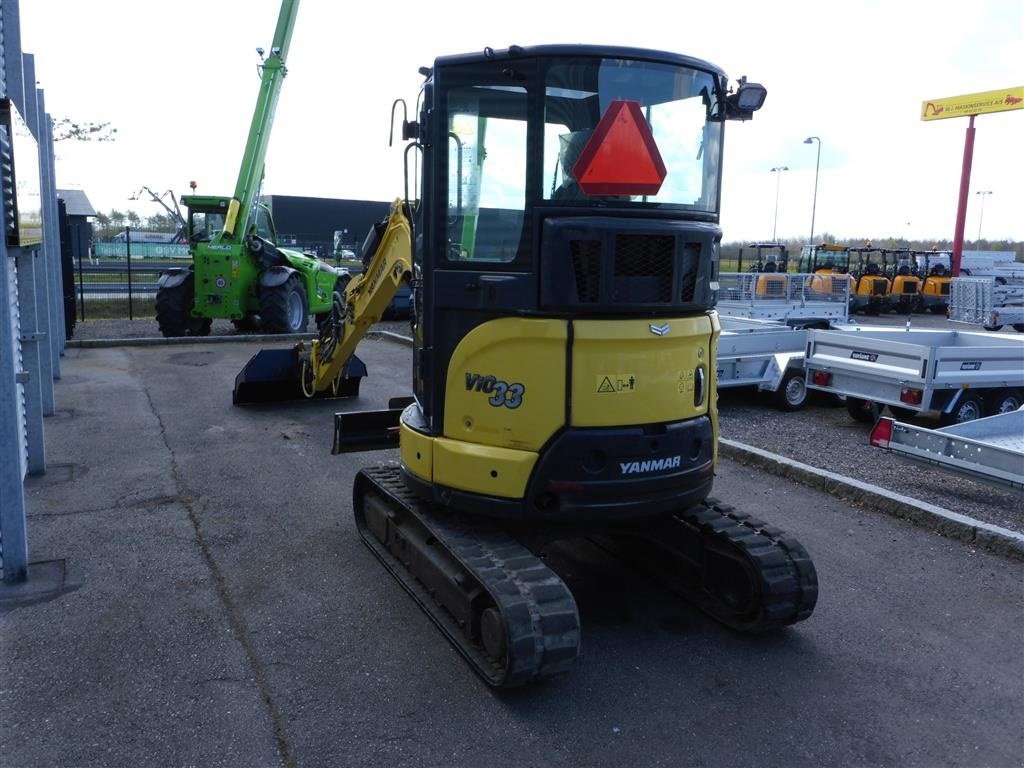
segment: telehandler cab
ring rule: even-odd
[[[238,377],[235,402],[265,399],[261,385],[282,384],[306,395],[352,390],[355,345],[405,279],[413,284],[412,398],[387,410],[336,414],[335,453],[398,446],[400,463],[358,473],[353,500],[357,526],[364,541],[490,686],[521,685],[571,668],[578,653],[581,627],[573,593],[541,556],[559,541],[585,537],[648,573],[739,632],[767,632],[808,618],[817,600],[817,574],[803,546],[776,528],[710,498],[717,454],[716,347],[721,325],[714,307],[720,241],[719,210],[724,121],[749,119],[764,101],[765,88],[741,79],[735,90],[715,65],[676,54],[628,48],[566,45],[493,50],[439,58],[425,72],[417,119],[402,125],[408,153],[419,153],[420,199],[395,201],[389,219],[367,239],[365,272],[353,278],[330,320],[310,347],[261,351]]]

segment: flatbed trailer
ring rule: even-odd
[[[987,277],[961,277],[951,280],[949,319],[954,322],[982,326],[985,330],[998,331],[1005,325],[1011,325],[1017,332],[1024,333],[1024,279],[1000,282],[999,278]]]
[[[721,389],[752,387],[771,396],[772,403],[781,410],[794,411],[804,407],[807,395],[805,380],[804,359],[808,329],[789,325],[782,321],[753,319],[720,314],[722,329],[717,348],[717,388]],[[845,323],[838,323],[830,327],[838,331],[855,330],[858,326]]]
[[[762,320],[776,320],[798,328],[825,328],[848,321],[850,298],[848,277],[836,274],[835,279],[822,279],[821,275],[800,273],[752,272],[733,273],[727,272],[719,275],[716,307],[721,315]],[[820,290],[825,285],[829,290]]]
[[[1015,410],[1024,402],[1024,336],[952,330],[859,328],[852,330],[808,330],[804,364],[808,388],[845,397],[851,417],[872,423],[886,405],[899,417],[921,413],[937,416],[946,423],[967,421],[992,414]]]
[[[887,418],[880,418],[872,431],[870,441],[872,445],[920,461],[939,466],[954,472],[1024,489],[1024,408],[1013,411],[936,429],[932,429]]]
[[[802,408],[806,400],[806,391],[803,360],[806,343],[806,330],[792,327],[777,321],[765,321],[721,315],[722,330],[717,347],[717,385],[719,389],[754,387],[763,392],[770,393],[775,406],[783,410],[792,411]]]

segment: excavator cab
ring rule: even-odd
[[[682,56],[647,59],[636,51],[574,48],[533,49],[438,59],[424,87],[416,147],[422,151],[423,195],[414,212],[414,404],[402,424],[402,456],[408,480],[437,499],[510,517],[596,517],[605,506],[621,517],[640,510],[646,514],[707,495],[713,456],[714,372],[707,362],[718,331],[712,316],[720,234],[717,227],[722,129],[729,106],[720,72]],[[639,458],[673,465],[670,470],[623,476],[617,466]],[[659,430],[658,451],[649,450],[649,429]],[[633,486],[659,488],[639,496],[626,491]]]

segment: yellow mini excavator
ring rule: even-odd
[[[720,185],[725,121],[749,119],[765,100],[765,88],[742,79],[732,89],[722,69],[701,60],[657,51],[573,45],[517,48],[438,58],[425,74],[415,120],[402,122],[420,199],[400,199],[363,245],[364,272],[354,278],[312,346],[259,353],[236,380],[236,403],[284,395],[354,394],[365,369],[352,351],[403,281],[411,281],[413,301],[412,398],[386,410],[336,414],[334,452],[398,446],[400,464],[361,470],[354,488],[354,514],[362,539],[483,678],[494,687],[518,686],[569,669],[579,653],[580,623],[574,596],[543,556],[559,540],[586,538],[650,574],[729,627],[754,634],[807,619],[818,597],[816,572],[803,546],[774,527],[710,498],[717,454],[716,365]]]

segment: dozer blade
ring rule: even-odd
[[[232,399],[233,405],[238,405],[310,399],[303,391],[300,366],[295,349],[266,349],[258,352],[252,357],[236,377]],[[315,394],[315,398],[341,398],[358,396],[360,380],[367,375],[366,365],[354,354],[344,368],[336,389],[332,387]]]

